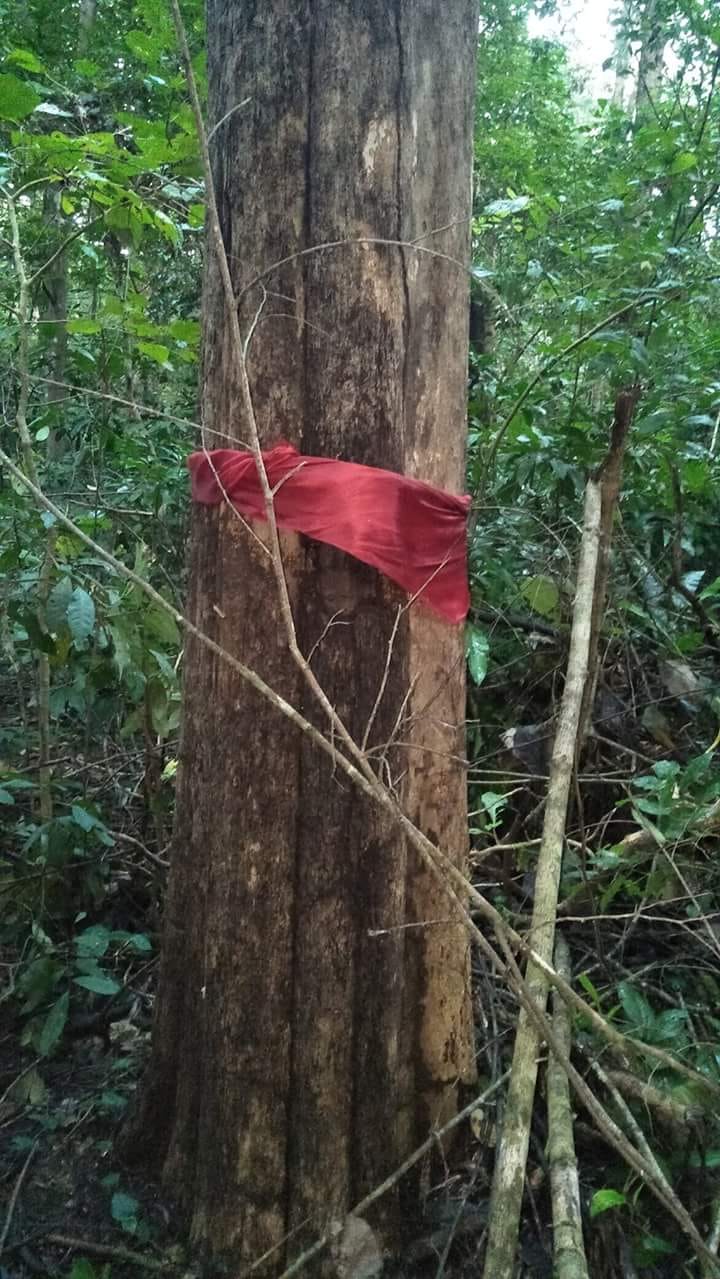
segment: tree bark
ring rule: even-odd
[[[612,105],[622,110],[627,110],[633,91],[631,35],[635,7],[634,0],[622,0],[616,5],[613,15],[613,23],[615,27],[615,35],[613,56],[614,78],[612,97]]]
[[[657,99],[662,87],[664,67],[664,54],[667,41],[666,19],[657,0],[645,0],[640,23],[640,48],[635,99],[635,122],[637,126],[649,119],[657,118]]]
[[[433,881],[384,815],[370,809],[308,740],[297,734],[230,670],[192,640],[186,648],[184,725],[175,835],[152,1058],[123,1146],[125,1153],[152,1155],[188,1214],[194,1239],[242,1267],[277,1246],[265,1272],[283,1263],[285,1234],[295,1229],[289,1256],[383,1178],[457,1106],[459,1088],[473,1077],[467,938],[461,925],[432,922],[448,913]],[[246,333],[261,307],[248,358],[256,415],[264,446],[285,438],[307,452],[381,466],[457,491],[463,490],[468,318],[468,262],[476,0],[448,0],[440,14],[432,0],[357,0],[254,3],[208,0],[208,67],[212,162],[225,246],[238,293],[273,263],[321,243],[359,239],[416,240],[445,258],[395,246],[346,244],[296,258],[267,273],[240,302]],[[283,533],[281,543],[300,644],[331,701],[358,741],[362,740],[387,668],[387,678],[367,746],[412,819],[464,863],[467,834],[463,749],[464,665],[462,628],[449,626],[415,605],[397,617],[406,597],[374,571],[332,549]],[[326,730],[327,725],[288,654],[261,524],[252,537],[232,510],[197,508],[191,534],[190,617]],[[209,448],[246,441],[217,263],[208,257],[204,305],[203,419]],[[376,1224],[390,1243],[398,1237],[401,1209],[396,1198]]]

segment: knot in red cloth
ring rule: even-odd
[[[457,623],[465,619],[469,606],[467,570],[467,518],[471,498],[450,494],[429,484],[378,468],[326,458],[306,457],[286,443],[263,452],[264,463],[272,493],[277,527],[292,530],[335,547],[377,569],[446,620]],[[227,498],[247,520],[266,520],[263,492],[252,452],[222,449],[192,454],[188,460],[194,501],[215,506]]]

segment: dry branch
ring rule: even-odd
[[[556,1057],[551,1054],[547,1069],[548,1143],[552,1197],[555,1268],[557,1279],[588,1279],[588,1269],[584,1246],[578,1171],[573,1132],[573,1116],[568,1079]],[[557,1038],[569,1057],[571,1047],[571,1021],[568,1009],[555,991],[554,1000],[553,1025]],[[569,981],[571,977],[570,955],[565,938],[560,934],[556,939],[555,956],[556,969]]]
[[[584,522],[567,671],[551,764],[541,846],[538,861],[531,935],[533,948],[547,964],[552,962],[555,924],[568,803],[582,703],[587,678],[593,605],[598,562],[602,495],[600,485],[592,478],[586,488]],[[486,1279],[513,1279],[515,1259],[541,1039],[536,1025],[522,1010],[519,1018],[501,1143],[495,1169],[485,1269]],[[526,978],[532,1001],[544,1013],[548,989],[547,974],[531,960]]]

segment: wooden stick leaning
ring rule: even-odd
[[[578,1169],[574,1142],[572,1106],[568,1079],[555,1055],[551,1054],[547,1068],[548,1152],[552,1197],[554,1266],[557,1279],[590,1279],[584,1246]],[[553,1012],[553,1028],[569,1057],[571,1049],[571,1019],[569,1010],[555,992]],[[555,968],[569,981],[572,977],[569,950],[563,934],[558,934],[555,947]]]
[[[567,670],[551,763],[541,845],[538,860],[531,930],[533,950],[547,963],[552,963],[559,884],[563,853],[567,811],[584,690],[588,674],[591,626],[599,550],[602,497],[599,483],[591,477],[586,488],[584,521]],[[487,1249],[484,1270],[485,1279],[511,1279],[515,1272],[515,1258],[541,1042],[537,1027],[524,1009],[520,1011],[502,1135],[494,1173]],[[544,1013],[549,988],[546,973],[533,961],[528,962],[526,979],[531,998],[539,1010]]]

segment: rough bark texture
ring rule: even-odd
[[[176,829],[151,1067],[124,1145],[152,1153],[192,1219],[193,1237],[243,1266],[309,1219],[287,1251],[345,1212],[456,1107],[459,1086],[473,1076],[466,937],[461,926],[401,927],[448,914],[435,885],[396,833],[322,756],[224,666],[191,642],[185,656],[185,714]],[[274,262],[318,243],[360,237],[414,240],[465,263],[468,255],[476,0],[447,0],[440,13],[433,0],[332,0],[252,2],[208,0],[211,151],[224,240],[238,291]],[[306,452],[379,465],[462,492],[469,285],[461,265],[395,247],[354,245],[300,257],[263,277],[267,293],[250,350],[251,381],[262,442],[288,439]],[[462,862],[466,844],[463,635],[415,606],[399,622],[386,687],[369,739],[382,773],[420,826]],[[380,687],[401,594],[377,573],[333,549],[283,534],[283,551],[300,643],[337,710],[360,741]],[[190,617],[326,729],[288,655],[267,555],[232,511],[203,508],[192,513]],[[247,439],[247,424],[239,419],[225,307],[213,262],[206,275],[203,410],[207,446]],[[240,305],[246,330],[264,299],[256,285]],[[397,1227],[398,1204],[384,1211],[388,1239]]]

